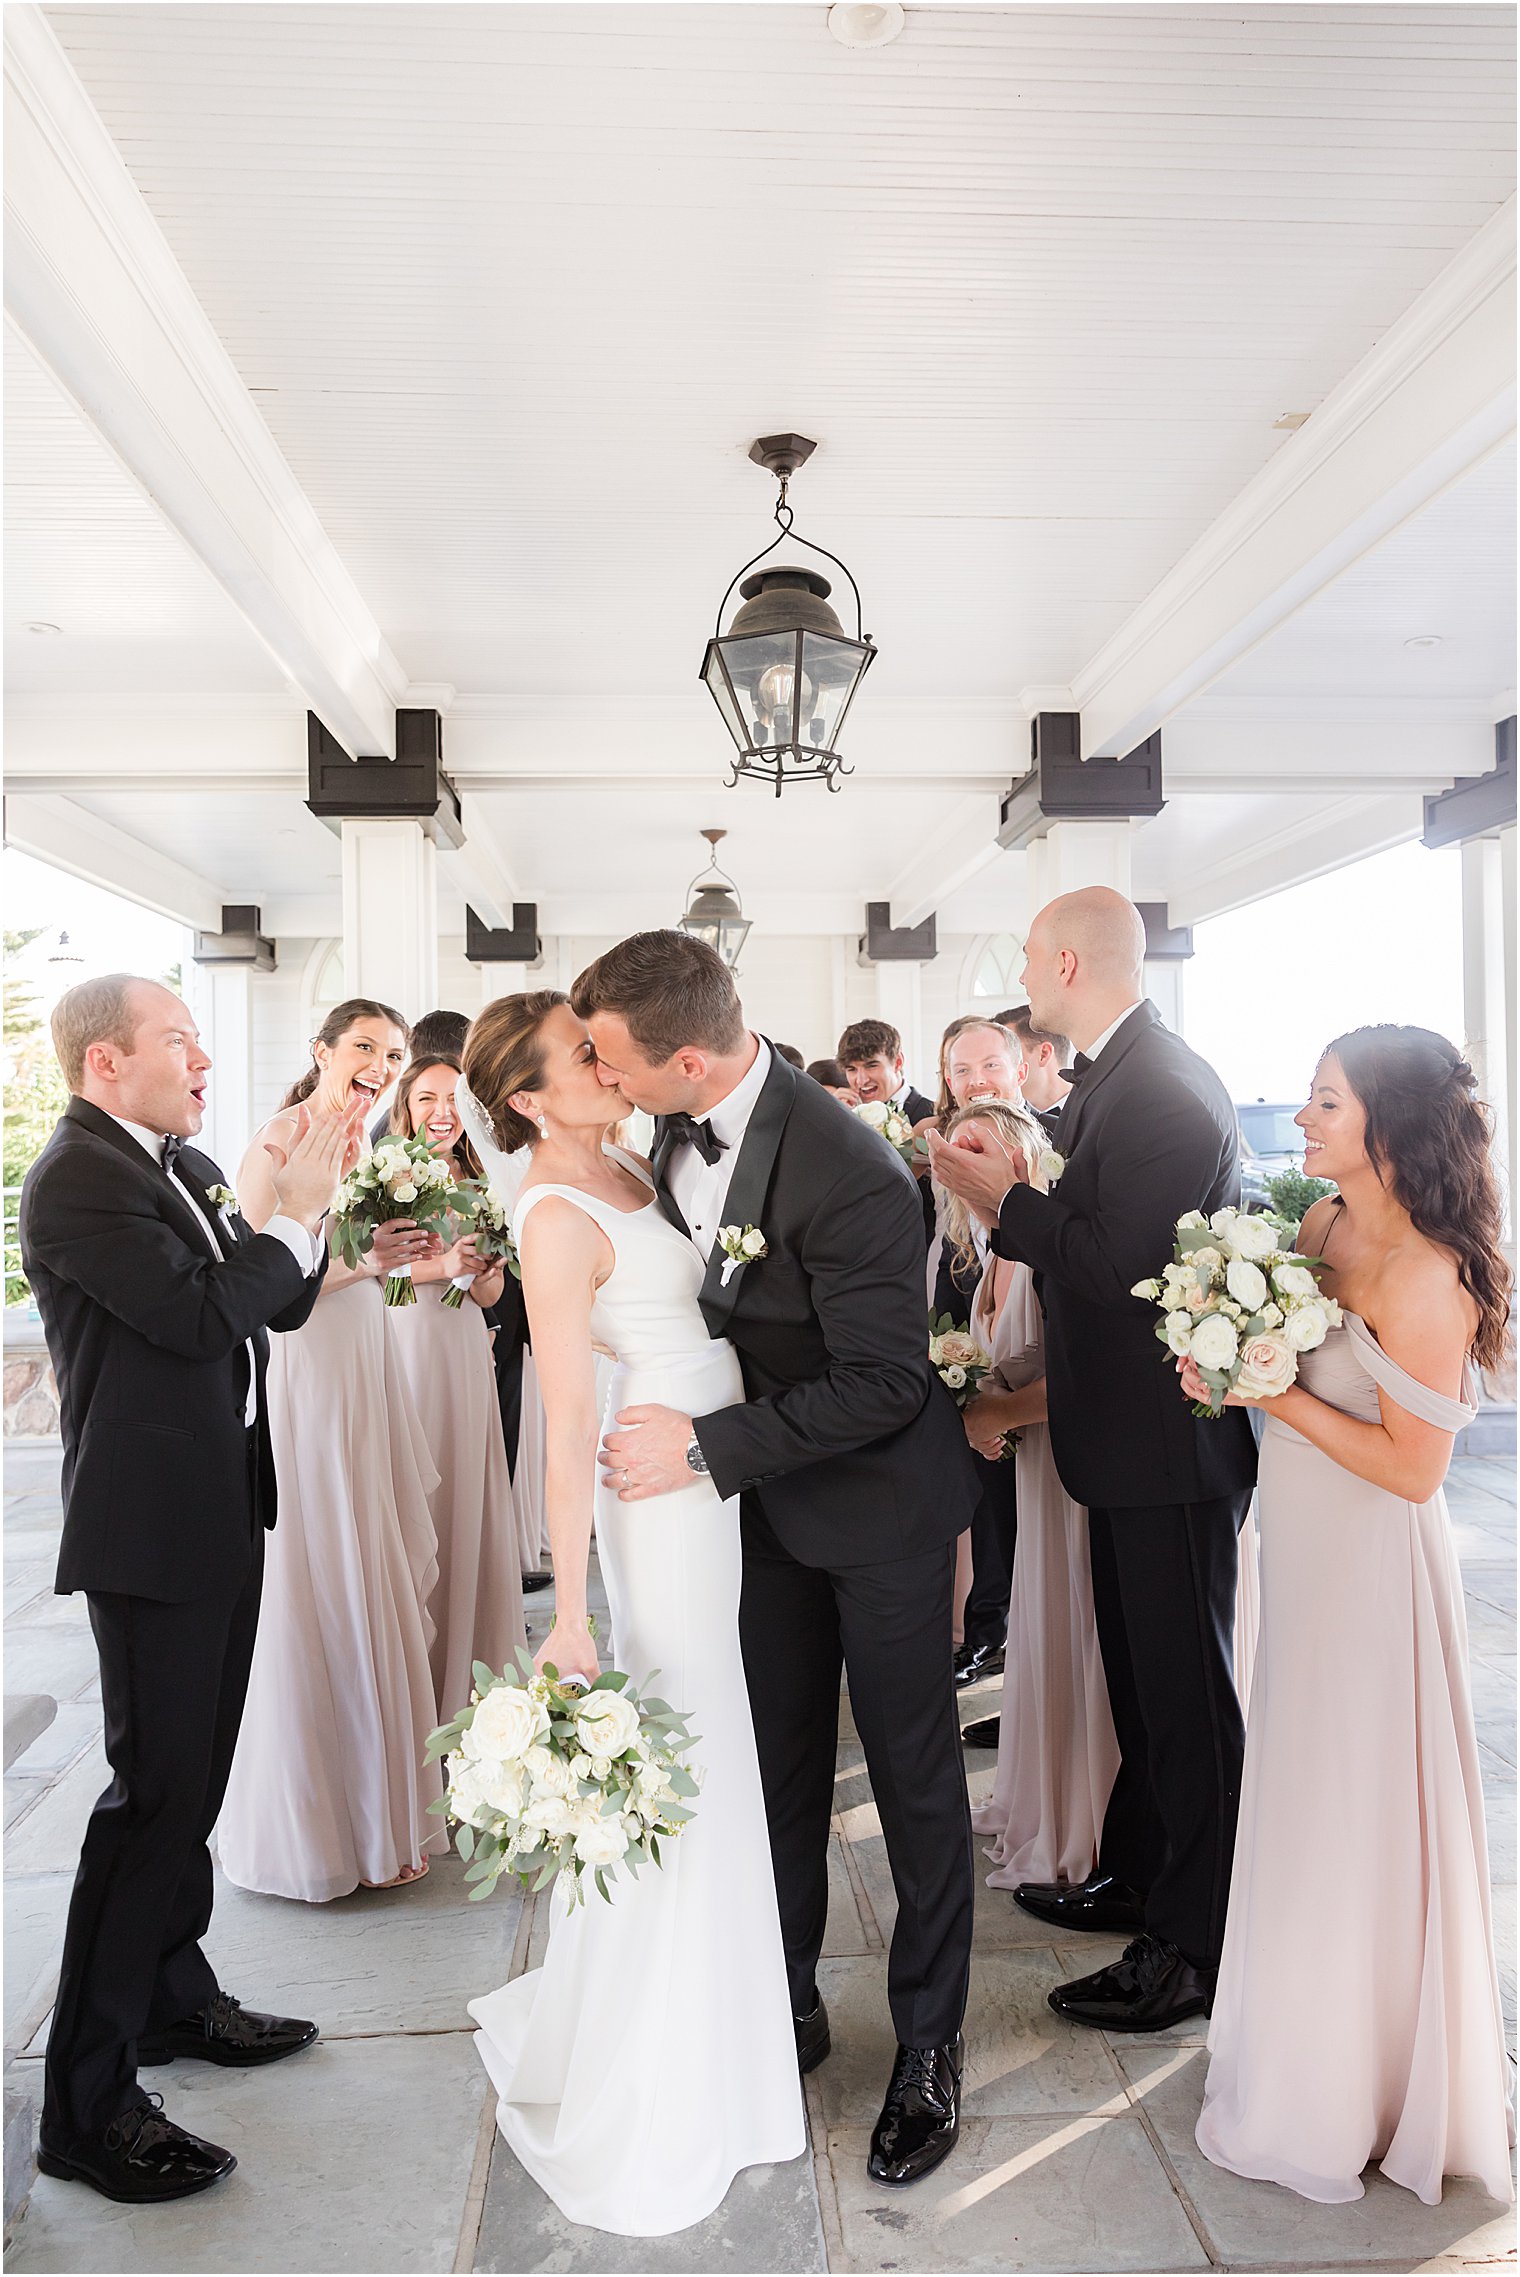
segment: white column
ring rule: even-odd
[[[1509,1057],[1514,1015],[1511,972],[1505,935],[1513,927],[1505,911],[1505,850],[1498,835],[1468,839],[1461,844],[1465,1042],[1481,1091],[1492,1111],[1495,1149],[1509,1203],[1511,1240],[1514,1220],[1514,1159]]]
[[[434,843],[415,820],[365,817],[341,821],[345,985],[351,994],[375,997],[395,1007],[410,1022],[436,1006],[438,979],[436,860]]]
[[[493,963],[480,965],[480,1009],[484,1008],[496,999],[524,993],[535,987],[551,985],[541,972],[530,977],[527,966],[521,963]]]
[[[1185,960],[1181,958],[1146,959],[1143,969],[1143,983],[1146,997],[1152,1002],[1167,1027],[1179,1035],[1183,1033],[1184,977]]]
[[[190,962],[187,974],[188,995],[204,1047],[211,1057],[207,1113],[199,1142],[231,1180],[255,1126],[253,1094],[253,988],[255,968],[247,964],[201,964]]]
[[[1033,840],[1027,849],[1031,916],[1049,901],[1062,894],[1091,886],[1107,886],[1127,896],[1131,893],[1132,825],[1127,821],[1095,821],[1068,820],[1052,822],[1044,835]]]

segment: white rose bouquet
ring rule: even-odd
[[[851,1111],[898,1152],[902,1159],[911,1166],[918,1149],[911,1122],[901,1110],[884,1101],[870,1101],[856,1105]]]
[[[429,1737],[426,1755],[446,1757],[447,1793],[429,1809],[455,1822],[455,1840],[476,1900],[489,1895],[504,1872],[512,1872],[524,1888],[540,1890],[559,1880],[571,1905],[584,1902],[583,1877],[591,1875],[601,1896],[609,1902],[608,1875],[661,1863],[660,1842],[675,1839],[692,1816],[699,1780],[681,1758],[695,1742],[684,1715],[616,1671],[604,1672],[589,1690],[559,1679],[552,1667],[538,1674],[525,1651],[519,1650],[516,1671],[499,1676],[477,1661],[471,1705]]]
[[[937,1316],[929,1315],[929,1354],[931,1363],[960,1410],[964,1410],[976,1397],[983,1380],[992,1367],[991,1356],[966,1329],[959,1328],[948,1313]],[[1017,1433],[1004,1433],[1000,1459],[1012,1455],[1017,1445]]]
[[[409,1218],[421,1225],[436,1224],[460,1208],[465,1198],[446,1160],[433,1155],[424,1139],[396,1136],[386,1137],[361,1157],[340,1184],[333,1204],[332,1222],[338,1253],[352,1270],[372,1248],[376,1228],[392,1219]],[[385,1303],[391,1306],[417,1303],[409,1264],[390,1271],[384,1287]]]
[[[1218,1416],[1230,1391],[1252,1399],[1276,1398],[1296,1380],[1300,1353],[1316,1348],[1342,1317],[1337,1302],[1322,1292],[1313,1269],[1323,1261],[1298,1255],[1290,1245],[1295,1231],[1270,1213],[1249,1214],[1227,1207],[1207,1218],[1196,1210],[1178,1220],[1174,1258],[1161,1277],[1136,1283],[1131,1294],[1158,1304],[1162,1315],[1155,1334],[1175,1360],[1190,1359],[1211,1392],[1208,1404],[1195,1403],[1193,1412],[1201,1418]]]
[[[510,1212],[484,1180],[465,1180],[456,1191],[466,1199],[456,1205],[456,1215],[469,1231],[476,1251],[485,1259],[502,1261],[513,1278],[521,1283],[521,1262],[510,1229]],[[441,1302],[446,1309],[460,1309],[472,1276],[462,1276],[452,1281]]]

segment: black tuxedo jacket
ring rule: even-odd
[[[993,1244],[1001,1255],[1026,1261],[1035,1269],[1045,1314],[1049,1429],[1058,1473],[1072,1498],[1091,1507],[1152,1506],[1216,1499],[1248,1489],[1256,1475],[1256,1447],[1246,1411],[1230,1410],[1211,1421],[1196,1421],[1176,1377],[1174,1361],[1154,1335],[1157,1306],[1129,1294],[1136,1281],[1160,1274],[1173,1253],[1175,1221],[1188,1210],[1212,1211],[1239,1201],[1239,1139],[1233,1106],[1218,1077],[1145,1003],[1129,1016],[1061,1110],[1056,1141],[1067,1166],[1051,1194],[1016,1185],[1005,1198]]]
[[[724,1279],[722,1248],[714,1246],[700,1301],[711,1334],[730,1339],[739,1351],[749,1401],[697,1419],[696,1433],[721,1495],[753,1491],[773,1532],[801,1564],[822,1567],[883,1563],[924,1552],[950,1540],[969,1524],[978,1486],[959,1413],[928,1364],[922,1218],[914,1179],[892,1148],[775,1053],[734,1164],[723,1212],[725,1223],[759,1227],[769,1252]],[[653,1158],[661,1207],[683,1231],[688,1230],[663,1177],[672,1142],[661,1123]]]
[[[23,1265],[38,1305],[58,1385],[63,1443],[64,1522],[56,1589],[128,1593],[168,1603],[187,1602],[232,1584],[251,1562],[246,1414],[249,1341],[258,1370],[256,1513],[267,1528],[275,1523],[275,1485],[267,1422],[265,1329],[296,1330],[310,1316],[322,1275],[305,1276],[279,1239],[252,1233],[237,1215],[228,1233],[209,1200],[202,1205],[225,1254],[218,1264],[179,1186],[110,1115],[75,1097],[23,1183],[19,1227]],[[186,1147],[178,1172],[198,1193],[223,1179],[210,1157]]]

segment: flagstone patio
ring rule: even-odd
[[[511,1898],[470,1906],[456,1860],[412,1889],[309,1908],[221,1887],[209,1947],[226,1984],[251,2002],[318,2017],[324,2036],[310,2054],[265,2073],[177,2066],[153,2075],[175,2117],[238,2151],[229,2182],[183,2207],[124,2209],[69,2184],[38,2178],[6,2259],[11,2271],[554,2272],[1404,2270],[1493,2268],[1514,2260],[1514,2221],[1470,2184],[1454,2183],[1435,2209],[1373,2176],[1357,2205],[1324,2208],[1211,2168],[1192,2141],[1204,2065],[1201,2031],[1182,2030],[1137,2043],[1065,2027],[1044,2004],[1049,1985],[1118,1951],[1118,1940],[1062,1946],[1001,1893],[980,1889],[962,2142],[947,2166],[910,2194],[870,2185],[863,2156],[893,2049],[883,1986],[893,1901],[878,1823],[846,1704],[841,1723],[832,1907],[822,1981],[834,2020],[835,2054],[807,2083],[812,2155],[742,2176],[711,2220],[665,2241],[618,2240],[567,2224],[499,2143],[463,2007],[467,1996],[530,1964],[543,1939],[543,1915]],[[104,1780],[94,1659],[83,1603],[50,1593],[59,1519],[57,1447],[10,1447],[6,1483],[5,1690],[52,1695],[58,1712],[6,1775],[5,2035],[8,2076],[36,2096],[65,1908],[83,1822]],[[1513,2026],[1515,1488],[1509,1462],[1462,1459],[1449,1488],[1465,1575],[1507,1998]],[[967,1697],[966,1721],[997,1706],[993,1683]],[[991,1764],[971,1754],[974,1790],[990,1784]],[[529,1615],[541,1635],[549,1599],[537,1597]]]

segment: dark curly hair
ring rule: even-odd
[[[1493,1368],[1505,1357],[1510,1312],[1511,1272],[1501,1253],[1502,1204],[1492,1162],[1490,1112],[1477,1096],[1474,1072],[1460,1051],[1438,1033],[1418,1027],[1379,1023],[1348,1032],[1328,1045],[1364,1111],[1366,1154],[1418,1232],[1456,1257],[1462,1284],[1478,1306],[1479,1321],[1472,1352],[1480,1367]]]

